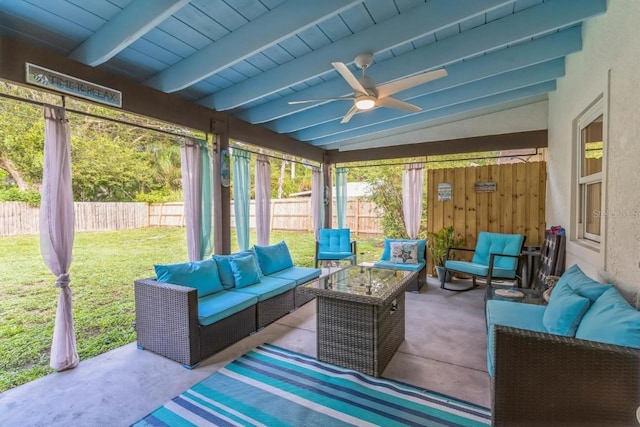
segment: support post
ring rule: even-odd
[[[231,252],[230,213],[230,188],[222,186],[221,173],[221,151],[229,149],[229,138],[226,126],[220,126],[218,121],[218,126],[214,126],[215,130],[213,145],[212,167],[213,173],[213,189],[212,193],[214,208],[213,226],[214,230],[214,254],[228,254]]]

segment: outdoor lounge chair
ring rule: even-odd
[[[356,242],[351,240],[350,229],[345,228],[341,229],[319,229],[319,237],[316,242],[315,263],[316,269],[320,261],[332,261],[349,259],[352,265],[357,264],[356,253]]]
[[[444,271],[441,281],[441,288],[454,291],[467,291],[477,287],[476,277],[484,277],[489,288],[493,279],[516,279],[520,285],[522,279],[520,274],[521,260],[521,255],[526,237],[519,234],[507,234],[484,232],[480,232],[475,249],[451,247],[447,249],[444,266]],[[445,287],[446,271],[462,273],[472,276],[472,286],[461,289],[452,289]],[[471,262],[451,259],[453,250],[474,252]]]

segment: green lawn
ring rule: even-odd
[[[83,360],[135,341],[133,279],[153,276],[153,263],[183,262],[187,259],[185,230],[181,228],[149,228],[145,229],[76,233],[70,274],[77,344],[79,356]],[[40,254],[38,235],[0,237],[0,392],[43,376],[53,371],[49,366],[49,355],[56,308],[59,291],[53,286],[54,278],[45,265]],[[302,266],[313,266],[315,245],[312,233],[286,232],[273,231],[270,242],[286,241],[295,263]],[[362,260],[378,260],[382,250],[382,238],[358,237],[358,253]],[[237,251],[236,236],[232,235],[232,250]],[[255,242],[255,235],[251,235],[251,243]]]

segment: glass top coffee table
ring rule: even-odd
[[[352,266],[332,272],[311,283],[298,287],[301,292],[315,295],[317,303],[317,359],[374,376],[380,376],[405,336],[405,289],[418,273],[397,270],[373,268],[366,266]]]

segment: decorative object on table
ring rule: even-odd
[[[210,423],[218,425],[288,425],[325,426],[340,424],[347,425],[490,425],[491,414],[487,408],[420,388],[386,379],[377,379],[355,371],[320,362],[311,357],[268,344],[264,344],[245,354],[135,423],[134,426],[203,424]]]
[[[448,247],[457,247],[464,244],[465,240],[464,238],[456,238],[453,225],[448,227],[443,227],[437,232],[428,232],[428,248],[433,260],[437,276],[441,283],[444,273],[444,265]],[[450,274],[446,276],[445,281],[450,281]]]
[[[524,293],[518,290],[514,289],[496,289],[495,294],[502,297],[511,298],[521,298],[525,296]]]
[[[475,249],[456,247],[448,247],[446,251],[444,266],[445,271],[458,272],[472,276],[472,286],[461,289],[451,289],[445,287],[445,280],[441,280],[441,288],[454,291],[467,291],[477,287],[476,277],[485,277],[487,287],[491,287],[492,279],[504,279],[517,280],[517,284],[520,288],[522,282],[521,269],[521,258],[526,236],[515,234],[494,233],[483,231],[479,232]],[[473,252],[473,256],[470,262],[466,261],[458,261],[453,259],[454,251],[462,251]]]

